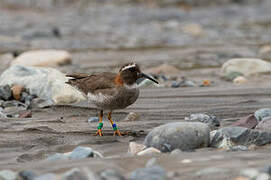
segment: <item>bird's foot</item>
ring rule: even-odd
[[[117,130],[115,131],[114,132],[113,136],[119,135],[117,136],[123,136],[121,132],[119,130]]]
[[[122,136],[121,132],[119,131],[116,124],[112,124],[112,125],[114,132],[113,136],[119,135],[117,136]]]
[[[102,127],[103,127],[103,123],[99,123],[98,127],[96,128],[98,129],[95,135],[95,136],[100,135],[98,136],[103,136]]]

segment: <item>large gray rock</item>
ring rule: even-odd
[[[69,156],[69,159],[82,159],[90,157],[94,157],[94,153],[92,149],[89,147],[85,147],[79,146],[77,147],[73,150]]]
[[[77,102],[86,99],[79,91],[64,82],[68,80],[67,79],[64,74],[57,70],[52,68],[42,68],[32,67],[16,66],[12,66],[2,73],[0,77],[0,85],[7,85],[17,84],[29,89],[30,93],[44,99],[49,100],[56,104],[61,104]]]
[[[210,130],[208,126],[206,124],[198,122],[173,122],[175,123],[170,123],[156,127],[146,136],[144,143],[147,147],[154,147],[162,151],[163,152],[170,152],[176,148],[184,150],[189,150],[197,148],[206,147],[209,145],[209,136]]]
[[[271,117],[265,117],[267,118],[263,118],[255,128],[255,129],[264,131],[268,131],[271,132]]]
[[[271,142],[271,133],[248,129],[249,128],[239,127],[225,127],[218,130],[213,133],[213,136],[211,136],[211,140],[210,145],[212,147],[220,147],[221,143],[223,142],[225,138],[229,138],[231,142],[235,145],[245,145],[245,146],[253,144],[258,145],[258,146],[267,144]]]

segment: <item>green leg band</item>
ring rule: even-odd
[[[97,128],[98,129],[102,129],[103,125],[103,124],[104,123],[100,122]]]
[[[116,124],[112,124],[112,126],[114,131],[118,130],[118,129]]]

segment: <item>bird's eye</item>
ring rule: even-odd
[[[135,68],[131,68],[129,69],[131,72],[135,72],[137,70]]]

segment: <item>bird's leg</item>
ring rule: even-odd
[[[97,129],[96,135],[97,137],[97,135],[102,136],[103,136],[102,130],[103,124],[103,110],[101,110],[99,116],[99,125],[97,127],[98,131]]]
[[[110,122],[114,131],[114,132],[113,136],[118,135],[118,136],[122,136],[119,130],[118,129],[117,125],[114,123],[111,117],[111,113],[113,112],[109,112],[107,118],[108,116],[108,119]]]

